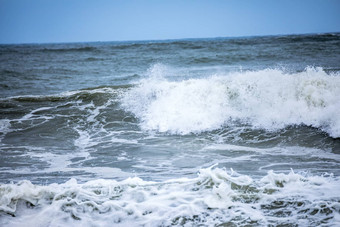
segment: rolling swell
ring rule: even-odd
[[[53,131],[63,127],[68,127],[69,123],[72,123],[72,127],[82,127],[89,117],[98,123],[103,121],[103,119],[94,120],[99,115],[102,117],[111,121],[122,120],[125,116],[119,108],[118,98],[118,94],[125,90],[130,86],[112,86],[110,87],[99,87],[80,90],[52,95],[28,96],[19,96],[0,99],[0,105],[1,109],[0,116],[11,124],[13,130],[23,130],[28,127],[34,130],[48,130]],[[43,126],[40,125],[41,122],[45,122]],[[74,119],[74,125],[70,120]]]
[[[8,101],[27,102],[51,102],[62,101],[91,100],[95,100],[99,97],[105,97],[105,95],[111,95],[119,92],[123,89],[127,89],[133,86],[131,85],[123,85],[119,86],[103,86],[91,88],[88,88],[74,91],[59,93],[61,94],[49,95],[36,95],[28,96],[30,95],[21,96],[17,96],[0,99],[0,101],[4,102]]]
[[[0,135],[0,140],[4,143],[25,144],[33,147],[43,141],[45,147],[53,147],[52,150],[69,149],[74,153],[78,149],[84,149],[91,140],[95,141],[99,140],[98,145],[109,143],[112,134],[129,126],[129,122],[133,122],[135,119],[127,117],[125,112],[120,108],[118,100],[118,95],[130,86],[105,86],[80,90],[53,95],[33,96],[20,96],[0,99],[0,105],[1,109],[0,114],[1,119],[0,124],[3,129]],[[62,145],[59,141],[63,141]]]

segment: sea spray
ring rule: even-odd
[[[208,77],[199,79],[190,79],[179,81],[173,81],[161,78],[157,69],[157,76],[141,80],[140,83],[121,96],[122,108],[133,113],[141,121],[141,128],[148,130],[154,130],[176,134],[198,133],[218,129],[232,122],[237,122],[257,128],[272,130],[281,129],[290,125],[306,125],[321,129],[335,138],[340,136],[340,101],[339,97],[340,91],[340,76],[336,74],[328,74],[320,68],[308,68],[301,72],[289,73],[276,69],[269,69],[257,71],[249,71],[229,73],[225,75],[212,75]]]

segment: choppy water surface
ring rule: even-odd
[[[158,41],[24,45],[0,45],[0,224],[5,226],[62,226],[66,225],[87,226],[261,226],[265,225],[310,226],[340,226],[340,118],[340,34],[307,35]]]

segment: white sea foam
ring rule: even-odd
[[[205,169],[201,169],[197,177],[192,179],[182,178],[159,182],[144,181],[139,178],[129,178],[123,181],[107,180],[102,179],[90,181],[82,184],[73,179],[63,184],[53,184],[44,186],[34,185],[28,181],[23,181],[16,184],[8,184],[0,185],[0,224],[4,226],[19,226],[24,223],[28,226],[61,226],[65,225],[82,226],[167,226],[171,225],[180,226],[193,226],[197,225],[212,226],[220,224],[253,225],[273,225],[286,224],[307,226],[323,224],[330,225],[339,225],[340,199],[338,192],[340,185],[340,178],[330,175],[326,176],[310,176],[298,174],[292,171],[288,174],[270,172],[261,179],[253,179],[246,175],[241,175],[235,172],[212,167]]]
[[[229,122],[237,121],[258,128],[269,130],[275,130],[283,128],[289,125],[305,125],[319,128],[326,132],[333,137],[340,137],[340,76],[328,74],[320,68],[307,68],[302,72],[289,74],[281,70],[273,69],[230,73],[225,75],[213,75],[206,78],[177,81],[171,81],[161,77],[163,68],[150,71],[150,78],[145,79],[122,95],[121,101],[124,109],[131,112],[140,119],[142,129],[147,130],[155,130],[178,134],[198,133],[204,131],[208,131],[220,128]]]

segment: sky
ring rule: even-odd
[[[147,40],[193,38],[228,37],[287,34],[321,33],[328,32],[340,32],[340,0],[180,0],[60,0],[0,0],[0,43],[48,43],[102,41]]]

